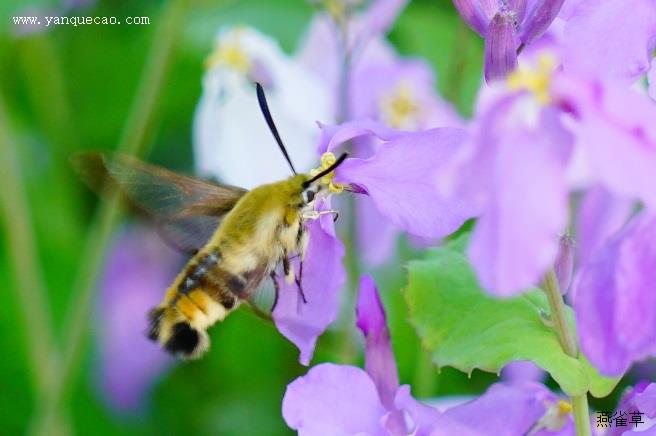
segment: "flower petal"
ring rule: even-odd
[[[441,413],[436,409],[420,402],[413,398],[408,385],[403,385],[398,390],[395,400],[396,407],[406,413],[412,421],[413,427],[411,434],[414,436],[448,436],[452,435],[473,436],[482,436],[487,433],[477,431],[470,428],[468,426],[448,417]]]
[[[306,375],[298,378],[288,385],[282,404],[282,414],[287,424],[301,436],[329,435],[342,436],[351,436],[357,434],[365,434],[374,436],[387,434],[380,422],[387,412],[379,400],[376,387],[365,371],[356,367],[326,363],[312,367]]]
[[[363,119],[361,120],[351,121],[338,125],[320,125],[321,131],[321,135],[318,147],[318,153],[321,154],[333,150],[344,143],[353,139],[365,136],[373,136],[386,141],[392,140],[403,136],[404,132],[391,128],[380,122],[372,119]]]
[[[337,316],[339,305],[339,292],[345,281],[345,273],[342,263],[344,248],[340,240],[335,237],[333,219],[328,215],[323,215],[320,219],[307,223],[310,237],[304,261],[302,284],[307,303],[303,303],[296,284],[280,283],[280,295],[273,314],[274,320],[279,331],[300,349],[300,362],[304,365],[308,365],[312,357],[317,338]],[[299,271],[298,258],[292,262],[295,271]]]
[[[412,234],[425,237],[443,237],[457,230],[465,220],[473,216],[473,207],[459,199],[445,200],[439,195],[434,182],[441,167],[451,159],[465,138],[464,130],[452,128],[441,128],[415,133],[407,133],[381,145],[377,153],[369,159],[347,159],[336,171],[336,181],[356,185],[364,190],[371,198],[381,213],[395,225]]]
[[[569,291],[574,267],[574,241],[568,236],[561,236],[559,246],[557,257],[554,266],[555,273],[559,284],[560,290],[563,295]]]
[[[648,75],[648,83],[649,87],[648,90],[648,94],[652,99],[656,101],[656,58],[653,58],[651,64],[650,69]]]
[[[640,411],[645,413],[645,415],[651,418],[656,417],[656,383],[650,383],[646,388],[636,395],[635,399],[635,403],[637,407]]]
[[[501,375],[504,381],[508,381],[512,382],[517,381],[534,381],[539,382],[544,380],[546,376],[545,370],[543,370],[534,363],[530,361],[514,361],[506,365],[502,370]]]
[[[398,228],[385,219],[378,210],[375,205],[369,197],[365,195],[359,195],[355,202],[357,221],[357,235],[358,251],[364,263],[369,266],[378,266],[390,259],[395,252],[398,237],[400,232]]]
[[[565,27],[563,62],[565,69],[593,76],[607,76],[632,82],[648,70],[652,52],[656,45],[656,7],[652,0],[628,0],[618,1],[596,0],[579,1]]]
[[[360,281],[358,299],[356,308],[357,318],[356,324],[366,338],[365,368],[377,387],[383,405],[389,410],[394,410],[394,398],[399,385],[396,363],[391,346],[390,335],[387,325],[385,312],[373,279],[369,276],[363,276]]]
[[[527,45],[544,33],[556,17],[558,14],[565,0],[539,0],[528,14],[521,27],[522,28],[519,37],[523,44]]]
[[[480,397],[468,403],[451,408],[444,413],[445,416],[484,434],[505,435],[512,435],[527,434],[532,428],[546,413],[548,403],[554,403],[558,401],[557,397],[543,385],[535,382],[517,382],[513,383],[497,383],[493,385]]]
[[[498,9],[498,0],[453,0],[453,3],[463,19],[468,25],[482,36],[485,36],[487,32],[488,24]]]
[[[538,283],[548,269],[552,267],[557,255],[559,238],[567,222],[567,189],[564,176],[569,140],[551,111],[544,109],[531,116],[535,103],[520,96],[503,99],[489,109],[487,116],[482,118],[475,134],[475,144],[478,154],[471,157],[483,169],[481,173],[488,176],[487,180],[478,178],[479,183],[487,187],[488,202],[473,232],[468,252],[482,285],[490,292],[499,296],[515,295]]]
[[[656,354],[656,260],[656,216],[644,211],[631,220],[630,224],[618,235],[602,247],[582,269],[578,282],[574,302],[582,349],[588,358],[602,373],[615,376],[624,374],[632,362]]]
[[[585,192],[577,212],[576,227],[578,264],[583,265],[590,259],[592,255],[608,238],[621,229],[633,210],[634,202],[628,199],[615,196],[600,186],[595,186]]]
[[[630,425],[631,413],[643,413],[647,418],[652,418],[656,416],[656,384],[643,381],[633,386],[628,388],[622,396],[615,412],[627,414],[625,417]],[[650,422],[645,425],[636,425],[636,431],[629,431],[617,425],[608,429],[603,436],[615,436],[642,435],[646,436],[652,434],[656,427]],[[649,427],[653,431],[645,432]]]
[[[517,67],[517,58],[516,54],[517,40],[515,33],[515,19],[514,14],[510,11],[500,11],[495,15],[490,24],[485,40],[485,78],[488,83],[496,79],[503,78]]]
[[[206,72],[203,82],[203,92],[195,114],[193,136],[196,167],[201,174],[213,177],[228,183],[248,188],[282,179],[290,175],[290,170],[273,139],[259,109],[251,76],[256,73],[268,77],[271,82],[266,90],[273,117],[298,171],[306,171],[316,164],[316,156],[312,146],[318,137],[314,123],[318,120],[330,121],[329,94],[318,78],[310,71],[284,54],[274,40],[250,28],[239,27],[223,29],[217,39],[216,64]],[[242,61],[234,66],[229,63],[233,57]],[[282,86],[291,82],[294,86]],[[253,160],[254,152],[259,157]],[[221,49],[228,54],[221,55]]]
[[[570,109],[574,115],[576,122],[572,124],[578,147],[590,170],[591,183],[600,183],[613,194],[632,199],[639,199],[656,209],[656,189],[652,188],[656,182],[656,125],[653,121],[656,117],[656,104],[646,96],[613,81],[585,80],[563,74],[555,78],[553,85],[554,92]]]
[[[371,5],[362,18],[363,33],[368,37],[375,37],[386,33],[394,23],[407,4],[409,0],[374,0]]]
[[[433,72],[427,63],[419,59],[396,59],[390,62],[371,62],[364,64],[352,74],[351,87],[351,115],[353,119],[374,118],[382,121],[391,127],[407,130],[421,130],[434,127],[460,127],[463,123],[460,117],[451,105],[442,99],[435,91],[435,81]]]

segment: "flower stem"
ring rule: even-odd
[[[353,336],[354,312],[355,303],[361,271],[360,260],[358,256],[357,237],[357,214],[354,195],[347,197],[346,201],[348,208],[345,251],[345,260],[347,272],[347,281],[346,298],[344,299],[346,311],[343,315],[341,324],[342,328],[338,353],[340,362],[344,364],[350,364],[354,363],[357,352]]]
[[[574,358],[578,358],[578,346],[574,335],[567,321],[565,310],[565,306],[556,275],[553,269],[548,272],[543,280],[542,287],[547,297],[551,312],[551,316],[558,339],[562,347],[566,354]],[[572,406],[576,432],[577,436],[589,436],[591,433],[589,419],[589,411],[586,392],[584,394],[571,397]]]
[[[73,286],[73,292],[64,330],[63,349],[60,372],[52,391],[38,410],[31,429],[32,434],[52,434],[50,424],[55,418],[74,380],[82,353],[89,323],[96,278],[101,268],[105,249],[115,222],[119,215],[119,197],[112,194],[107,201],[100,204],[88,234],[81,257],[82,263]],[[142,154],[149,144],[150,136],[156,113],[156,102],[162,90],[170,65],[174,43],[177,39],[187,5],[187,0],[173,0],[166,5],[150,51],[134,102],[119,143],[118,151],[125,154],[136,155]]]
[[[15,280],[14,287],[18,295],[27,334],[27,345],[36,398],[44,398],[53,385],[56,373],[49,367],[44,368],[43,362],[49,362],[53,357],[53,347],[52,322],[48,305],[45,282],[39,265],[35,238],[31,228],[32,221],[25,190],[21,181],[20,166],[15,148],[9,133],[9,125],[5,111],[4,103],[0,97],[0,203],[5,223],[9,254],[8,259],[11,263]]]
[[[428,398],[434,395],[436,390],[436,381],[439,381],[439,376],[438,371],[434,363],[433,363],[431,354],[420,345],[417,350],[415,371],[412,385],[414,394],[419,398]]]
[[[350,195],[346,198],[348,219],[346,231],[345,260],[348,277],[345,302],[346,311],[342,318],[342,331],[340,335],[338,357],[341,363],[347,364],[355,362],[356,350],[352,332],[355,302],[361,270],[360,260],[358,256],[357,237],[357,213],[354,196]],[[338,81],[336,112],[335,116],[337,123],[343,123],[350,120],[350,77],[352,62],[352,55],[349,43],[349,21],[348,16],[344,16],[341,21],[335,23],[338,27],[339,40],[338,44],[341,51],[341,61]],[[351,145],[347,143],[347,147]]]

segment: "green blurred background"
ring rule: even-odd
[[[0,434],[21,434],[39,428],[39,417],[48,416],[40,407],[48,402],[47,394],[39,395],[34,381],[51,366],[48,359],[39,360],[34,371],[31,364],[29,323],[48,349],[61,353],[67,343],[78,344],[63,354],[71,358],[71,374],[55,374],[53,378],[63,382],[62,397],[45,432],[51,434],[68,429],[78,434],[290,434],[281,416],[281,401],[287,384],[307,370],[297,363],[298,351],[271,326],[243,308],[211,331],[213,350],[201,361],[174,365],[157,379],[139,410],[118,412],[105,400],[98,381],[98,343],[93,315],[98,308],[94,290],[87,299],[80,297],[88,281],[93,291],[97,269],[110,237],[111,209],[98,213],[99,200],[80,183],[68,164],[69,155],[79,150],[139,149],[149,161],[186,173],[192,169],[191,130],[194,110],[200,96],[204,58],[210,53],[215,34],[222,24],[249,24],[275,38],[288,53],[294,52],[315,9],[304,0],[142,1],[101,0],[72,11],[70,15],[99,16],[149,16],[150,26],[59,26],[21,34],[10,18],[16,15],[33,15],[62,8],[59,2],[2,0],[0,7],[0,149],[3,202],[0,241],[0,272],[2,291],[0,318]],[[458,18],[450,0],[413,0],[388,35],[401,54],[425,57],[435,69],[440,93],[468,116],[480,81],[482,43]],[[396,258],[386,268],[372,272],[378,281],[388,313],[402,383],[414,384],[413,392],[421,399],[446,394],[472,394],[482,392],[497,376],[475,372],[471,378],[447,367],[437,374],[420,348],[416,335],[406,321],[406,308],[400,291],[405,284],[404,261],[416,254],[401,240]],[[350,325],[352,341],[345,346],[339,329],[327,332],[319,341],[313,363],[328,361],[362,364],[361,341]],[[42,309],[52,318],[51,325],[37,325],[28,321]],[[26,285],[46,295],[47,307],[41,308],[25,289]],[[85,323],[68,325],[80,312]]]

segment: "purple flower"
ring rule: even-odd
[[[589,262],[583,265],[578,281],[574,303],[582,350],[588,358],[602,373],[615,376],[623,374],[633,362],[656,354],[656,267],[656,215],[644,210],[631,220],[625,228],[591,257]]]
[[[620,230],[629,217],[634,206],[633,202],[629,199],[613,195],[601,186],[595,186],[586,191],[580,202],[577,212],[577,225],[576,229],[577,241],[577,261],[579,265],[585,264],[595,251],[599,249],[608,238]]]
[[[519,50],[530,43],[545,32],[560,10],[564,0],[453,0],[454,4],[467,24],[485,38],[485,77],[488,82],[492,80],[504,77],[517,66],[517,54]]]
[[[446,236],[459,228],[465,220],[473,216],[473,210],[468,203],[457,200],[443,202],[433,182],[441,166],[455,154],[464,138],[464,130],[449,128],[434,129],[423,132],[403,132],[392,129],[378,122],[367,120],[340,125],[323,127],[319,149],[326,157],[334,159],[331,151],[350,139],[368,137],[383,141],[369,159],[347,158],[336,170],[330,186],[338,191],[343,189],[367,195],[383,218],[395,226],[413,235],[436,238]],[[279,330],[301,349],[301,363],[309,364],[317,337],[335,317],[337,312],[337,293],[344,281],[345,273],[340,262],[343,252],[342,244],[335,238],[334,231],[328,217],[323,217],[321,227],[315,225],[310,228],[310,245],[304,265],[303,282],[308,304],[299,304],[295,287],[281,289],[281,299],[274,314]]]
[[[357,324],[365,338],[365,370],[348,365],[323,364],[313,367],[307,374],[288,385],[283,402],[283,416],[288,425],[302,435],[351,435],[358,434],[379,435],[460,435],[469,436],[489,434],[510,435],[523,434],[531,430],[541,435],[545,429],[556,430],[562,435],[574,433],[567,403],[561,401],[543,385],[531,382],[494,384],[484,395],[470,402],[450,409],[443,413],[411,397],[409,385],[399,386],[397,373],[384,311],[374,283],[369,277],[362,277],[357,306]]]
[[[258,81],[265,87],[277,126],[298,170],[303,171],[310,170],[316,159],[313,147],[318,135],[314,124],[317,119],[326,120],[330,117],[331,104],[328,91],[323,87],[320,78],[298,61],[285,54],[276,41],[252,28],[243,26],[223,27],[217,35],[213,52],[208,56],[203,81],[203,92],[197,106],[193,128],[193,138],[196,167],[201,175],[213,177],[224,182],[249,189],[259,185],[282,179],[289,175],[289,169],[278,148],[272,145],[271,134],[258,108],[253,81]]]
[[[385,40],[384,35],[407,2],[403,0],[376,0],[365,10],[355,14],[353,2],[337,1],[327,8],[330,14],[318,14],[310,28],[300,54],[302,60],[319,74],[333,91],[337,119],[342,121],[373,119],[381,122],[390,127],[408,130],[422,130],[434,127],[451,126],[460,126],[463,122],[450,105],[441,99],[435,91],[434,75],[430,68],[422,59],[402,59]],[[375,266],[385,261],[392,255],[400,229],[392,223],[384,219],[371,202],[364,200],[356,205],[356,227],[357,249],[365,264]],[[349,149],[352,157],[367,158],[376,151],[379,142],[375,137],[357,138]],[[349,71],[345,80],[341,70],[344,53],[341,29],[348,27],[350,60]],[[345,86],[348,91],[346,96],[340,88]]]
[[[436,94],[433,73],[427,64],[420,60],[404,60],[396,58],[388,61],[369,62],[366,58],[362,60],[354,72],[351,85],[350,112],[354,119],[375,119],[390,127],[409,130],[423,130],[434,127],[454,127],[462,125],[462,121],[453,108]],[[357,231],[358,250],[367,265],[377,265],[387,260],[392,255],[400,229],[382,217],[371,201],[365,200],[358,202],[356,227]],[[350,150],[353,157],[369,158],[376,150],[380,142],[376,137],[361,137],[355,140]]]
[[[616,425],[610,427],[604,436],[648,435],[653,433],[656,428],[653,423],[631,424],[632,418],[632,414],[639,414],[640,421],[644,421],[645,417],[652,418],[656,418],[656,383],[640,382],[626,391],[622,397],[616,409],[616,417],[623,413],[629,427],[623,427]],[[635,431],[626,431],[630,426],[634,426]],[[652,432],[644,432],[648,429],[652,429]]]
[[[146,391],[154,381],[173,360],[145,336],[148,324],[145,314],[161,301],[162,294],[176,274],[180,258],[161,242],[156,234],[138,227],[120,233],[111,250],[101,279],[99,303],[99,327],[98,331],[100,347],[100,383],[107,399],[114,408],[125,411],[137,409],[141,405]]]
[[[406,4],[407,0],[373,0],[367,9],[354,14],[347,0],[338,0],[330,3],[336,6],[327,12],[316,14],[308,29],[298,52],[298,59],[317,73],[326,83],[334,96],[340,95],[339,84],[344,51],[344,44],[342,40],[341,30],[342,26],[347,26],[349,39],[346,44],[353,58],[351,64],[351,74],[357,74],[358,68],[364,63],[388,62],[395,57],[393,47],[385,40],[384,36]]]
[[[505,366],[502,370],[501,373],[502,378],[506,381],[534,381],[539,382],[545,379],[546,372],[530,361],[514,361]]]
[[[457,230],[465,220],[473,216],[474,210],[468,203],[460,200],[444,201],[433,183],[441,167],[455,155],[465,138],[464,130],[453,128],[440,128],[419,132],[399,132],[373,121],[366,121],[346,123],[340,126],[324,128],[320,150],[331,151],[351,139],[364,136],[372,136],[383,141],[375,154],[367,159],[349,158],[335,171],[335,182],[350,186],[352,190],[368,195],[382,215],[396,226],[411,234],[423,237],[443,237]]]
[[[440,99],[436,93],[433,73],[430,68],[424,61],[417,59],[395,59],[388,61],[371,61],[364,59],[359,67],[354,71],[351,84],[350,113],[353,119],[369,118],[378,120],[390,127],[405,130],[422,130],[435,127],[458,127],[462,125],[462,121],[451,105]]]
[[[475,201],[483,211],[471,237],[469,255],[484,288],[498,295],[506,296],[521,292],[537,282],[556,259],[560,236],[567,222],[567,189],[565,178],[567,159],[570,153],[571,139],[559,124],[553,109],[528,113],[520,95],[503,97],[475,122],[469,154],[454,172],[460,180],[459,192]]]
[[[464,139],[464,130],[452,128],[441,128],[420,132],[400,132],[370,119],[336,126],[323,126],[319,149],[330,162],[335,156],[330,152],[353,138],[375,138],[382,142],[368,159],[348,158],[336,169],[329,186],[338,191],[343,189],[367,195],[383,218],[395,226],[413,235],[436,238],[445,236],[457,230],[474,212],[468,203],[457,200],[443,202],[433,182],[441,165],[449,161]],[[341,265],[342,245],[335,237],[332,223],[327,216],[322,218],[322,226],[310,225],[310,246],[304,263],[303,284],[308,303],[301,304],[295,286],[283,286],[274,317],[281,332],[300,348],[302,364],[308,364],[317,338],[337,314],[337,293],[344,281],[345,273]]]
[[[630,84],[649,70],[653,51],[656,47],[656,4],[651,0],[632,0],[616,1],[596,0],[576,1],[570,6],[565,29],[563,63],[566,70],[598,77],[603,76],[623,80]]]
[[[481,283],[488,291],[501,296],[515,295],[536,284],[556,262],[559,240],[567,225],[569,193],[600,186],[617,197],[632,201],[640,200],[650,207],[656,207],[656,143],[656,106],[652,100],[617,83],[576,76],[555,69],[553,58],[539,57],[539,70],[520,69],[509,76],[505,84],[498,83],[495,96],[485,101],[485,106],[471,127],[471,138],[451,165],[445,166],[440,183],[444,195],[456,192],[474,201],[482,212],[472,236],[468,252]],[[594,226],[592,221],[583,225]]]
[[[273,316],[276,325],[280,332],[297,346],[301,353],[300,358],[301,364],[308,365],[312,357],[317,338],[336,317],[339,309],[339,291],[345,282],[346,276],[342,263],[344,248],[340,240],[335,237],[333,218],[327,214],[317,220],[309,222],[307,226],[310,234],[310,238],[304,262],[302,282],[306,303],[303,302],[295,284],[280,283],[280,294]],[[299,271],[298,258],[293,263],[294,268]]]
[[[405,424],[402,417],[394,405],[394,399],[399,385],[396,365],[391,347],[389,332],[386,323],[386,317],[373,280],[369,277],[362,277],[357,305],[357,323],[366,340],[366,371],[351,366],[328,364],[323,364],[313,367],[306,376],[298,378],[288,386],[283,402],[283,416],[289,426],[298,431],[300,435],[339,434],[353,434],[364,433],[374,435],[387,434],[386,427],[395,429],[393,434],[406,434]]]

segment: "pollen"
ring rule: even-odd
[[[551,54],[543,54],[538,57],[536,65],[531,68],[521,67],[508,75],[507,80],[507,85],[510,90],[515,91],[523,90],[531,92],[539,103],[543,105],[547,105],[551,102],[550,87],[551,77],[556,65],[556,60]]]
[[[345,18],[346,12],[346,6],[343,0],[324,0],[323,4],[326,10],[335,21],[339,22]]]
[[[214,50],[205,61],[205,67],[208,69],[225,66],[245,75],[251,68],[252,62],[249,56],[244,50],[240,41],[240,29],[236,29],[220,41],[219,41]]]
[[[566,415],[570,413],[572,410],[572,406],[570,402],[563,400],[559,400],[557,404],[558,409],[558,413],[562,415]]]
[[[379,109],[381,113],[381,117],[385,123],[394,128],[407,129],[411,130],[417,128],[417,121],[420,110],[420,106],[417,101],[413,88],[407,82],[399,82],[395,88],[390,92],[382,96],[379,102]]]
[[[311,170],[309,174],[312,178],[315,175],[328,168],[336,162],[336,156],[331,152],[325,152],[321,157],[321,167]],[[343,192],[345,188],[345,185],[333,182],[334,176],[334,171],[327,174],[320,179],[322,184],[326,185],[331,193],[336,193],[338,194]]]

